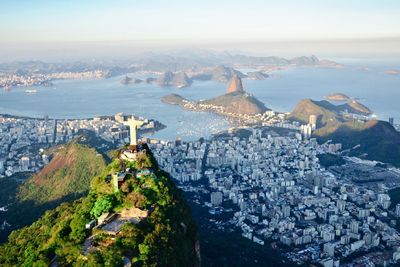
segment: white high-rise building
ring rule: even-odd
[[[22,158],[21,156],[20,162],[19,162],[21,170],[25,171],[29,170],[30,162],[30,161],[29,157],[25,156],[23,156]]]
[[[316,128],[317,120],[317,116],[315,115],[310,115],[309,118],[309,125],[311,126],[312,130],[315,130]]]

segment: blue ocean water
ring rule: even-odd
[[[163,88],[155,85],[139,84],[124,85],[119,82],[123,77],[114,77],[109,79],[91,80],[64,80],[56,81],[54,87],[13,88],[9,91],[0,93],[0,113],[34,117],[42,117],[46,115],[55,118],[87,118],[102,115],[112,115],[118,112],[137,115],[158,120],[168,127],[158,132],[153,137],[172,140],[178,137],[187,140],[193,140],[202,137],[208,137],[212,134],[233,126],[233,124],[226,119],[211,113],[185,111],[179,107],[161,103],[160,98],[166,94],[176,93],[193,100],[207,99],[223,94],[226,88],[226,84],[209,81],[205,82],[195,82],[191,87],[180,89],[172,87]],[[390,117],[394,117],[396,122],[400,124],[400,75],[386,75],[383,70],[394,68],[381,65],[377,66],[365,66],[359,65],[347,65],[342,69],[309,67],[297,68],[272,73],[270,78],[260,81],[243,79],[245,90],[252,94],[274,110],[281,111],[291,111],[299,100],[304,98],[321,99],[328,94],[341,91],[351,97],[359,98],[361,102],[372,109],[379,119],[386,120]],[[27,95],[25,89],[37,89],[39,93]]]

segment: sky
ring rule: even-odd
[[[47,49],[67,46],[71,49],[78,49],[84,47],[76,44],[88,44],[133,42],[144,47],[149,44],[170,46],[188,44],[219,44],[219,47],[229,43],[232,49],[246,49],[247,45],[261,44],[265,42],[275,43],[296,41],[301,43],[315,41],[317,47],[321,42],[336,40],[380,40],[384,42],[389,39],[400,38],[400,0],[248,0],[244,1],[230,0],[130,0],[0,0],[0,48],[3,48],[3,54],[25,52],[43,47]]]

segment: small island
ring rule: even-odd
[[[143,82],[143,80],[139,79],[134,79],[128,76],[126,76],[120,81],[122,85],[123,84],[125,85],[134,84],[139,84]]]
[[[342,93],[334,93],[329,95],[328,95],[324,97],[326,100],[333,101],[347,101],[351,99],[346,95]]]
[[[184,107],[184,105],[191,102],[183,97],[177,94],[172,94],[164,96],[161,99],[162,102],[173,105],[177,105],[183,107]]]
[[[127,85],[131,83],[132,82],[132,78],[127,76],[126,76],[119,82],[122,84]]]
[[[400,75],[400,70],[393,69],[391,70],[387,70],[383,73],[390,75]]]

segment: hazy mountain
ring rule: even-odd
[[[294,58],[290,60],[290,63],[293,64],[301,66],[314,66],[319,64],[319,59],[315,56],[313,55],[309,57],[303,56]]]
[[[182,72],[174,73],[170,71],[168,71],[161,74],[156,81],[159,86],[174,86],[180,88],[186,87],[191,85],[192,84],[192,80],[188,77],[186,73]]]
[[[225,66],[223,65],[219,65],[215,67],[209,67],[201,69],[191,75],[191,78],[195,80],[212,80],[218,82],[228,82],[235,75],[240,78],[242,78],[246,77],[246,75],[239,71],[234,69],[235,68]]]
[[[263,80],[269,77],[269,75],[265,73],[258,71],[254,71],[252,72],[247,72],[247,78],[253,80]]]

